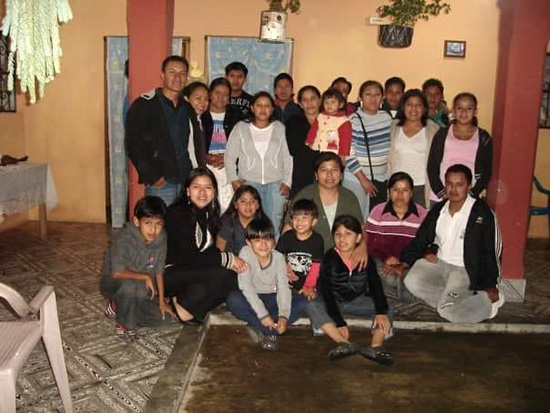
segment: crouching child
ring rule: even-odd
[[[231,292],[226,301],[227,307],[238,318],[248,323],[248,332],[254,343],[260,343],[265,350],[275,350],[279,349],[278,336],[284,334],[289,326],[299,318],[307,303],[306,299],[299,295],[292,295],[286,272],[286,264],[284,256],[274,249],[275,245],[275,233],[274,228],[270,220],[266,218],[259,218],[251,221],[246,229],[246,246],[241,250],[239,257],[248,263],[249,268],[238,276],[239,291]]]
[[[164,321],[166,312],[173,317],[173,312],[164,300],[164,291],[163,272],[166,254],[166,235],[164,231],[164,216],[166,212],[166,205],[161,198],[154,196],[146,196],[138,201],[135,207],[133,221],[128,223],[114,238],[106,254],[100,284],[100,290],[103,296],[109,300],[105,312],[108,317],[116,319],[116,332],[120,335],[134,337],[136,328],[156,325]],[[160,300],[155,299],[158,295]]]
[[[361,240],[362,234],[362,225],[354,216],[342,215],[335,219],[332,230],[335,247],[327,251],[322,261],[318,286],[320,296],[308,304],[308,312],[314,328],[320,328],[338,345],[328,353],[329,358],[333,360],[350,356],[359,353],[368,359],[384,365],[390,365],[394,362],[392,354],[386,351],[383,346],[385,338],[391,335],[391,322],[388,315],[389,307],[384,292],[381,280],[373,260],[369,258],[367,266],[363,271],[358,269],[351,263],[351,257]],[[348,315],[364,318],[373,318],[371,345],[362,346],[350,341],[350,331],[342,315]]]

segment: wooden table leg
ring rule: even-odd
[[[48,236],[47,225],[47,212],[45,203],[39,205],[39,231],[40,239],[43,240],[47,240]]]

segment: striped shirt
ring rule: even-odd
[[[427,213],[425,209],[411,201],[409,205],[409,209],[402,220],[398,218],[395,212],[391,201],[376,205],[370,213],[366,223],[365,228],[368,234],[368,246],[369,254],[383,261],[392,256],[398,259],[403,251],[415,237],[416,233]]]
[[[358,172],[362,169],[368,179],[372,179],[369,164],[369,159],[368,152],[370,151],[370,157],[373,176],[374,180],[382,182],[388,180],[388,156],[390,148],[390,128],[392,121],[391,115],[384,111],[380,111],[375,115],[368,115],[361,109],[359,109],[349,117],[352,125],[352,141],[350,155],[346,161],[346,165],[349,171],[354,174]],[[368,151],[365,142],[365,129],[369,146]]]

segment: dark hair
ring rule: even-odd
[[[265,217],[263,218],[256,218],[251,221],[248,225],[245,231],[245,236],[246,240],[263,239],[275,239],[275,232],[274,227],[272,223],[269,218]]]
[[[318,88],[312,85],[307,85],[300,88],[300,89],[297,96],[298,102],[301,102],[303,95],[306,91],[310,91],[315,94],[320,98],[321,98],[321,94]]]
[[[413,179],[408,173],[399,171],[400,172],[396,172],[391,175],[388,181],[387,188],[390,189],[398,182],[401,181],[406,181],[409,183],[411,191],[414,187],[414,183]]]
[[[410,89],[404,93],[400,101],[399,110],[396,117],[399,120],[398,125],[403,126],[406,120],[407,120],[404,113],[404,109],[406,102],[410,99],[414,97],[420,98],[424,108],[424,112],[421,118],[422,125],[426,126],[427,121],[428,117],[429,107],[427,99],[424,93],[419,89]]]
[[[431,78],[425,81],[422,86],[422,90],[425,94],[427,88],[432,87],[438,87],[442,95],[444,92],[444,88],[442,83],[439,79]]]
[[[251,108],[260,98],[266,98],[270,101],[273,108],[274,109],[275,107],[275,103],[274,99],[271,94],[265,91],[259,91],[253,96],[250,105]],[[253,113],[252,109],[251,109],[247,119],[247,121],[253,121],[255,117],[254,113]],[[273,110],[273,112],[269,120],[272,121],[275,119],[275,115]]]
[[[222,216],[228,216],[232,218],[238,218],[238,212],[235,206],[238,200],[242,195],[246,193],[250,193],[257,201],[259,206],[254,218],[262,218],[266,217],[266,216],[263,210],[261,197],[258,191],[253,186],[247,185],[241,185],[235,192],[227,209]]]
[[[229,82],[226,78],[222,77],[217,77],[219,78],[216,78],[210,83],[209,90],[212,91],[216,88],[220,86],[224,86],[228,88],[230,93],[231,91],[231,86]]]
[[[248,70],[247,68],[243,63],[238,61],[234,61],[226,66],[225,68],[225,72],[226,76],[232,71],[242,71],[244,74],[246,78],[248,74]]]
[[[290,217],[292,218],[296,215],[304,214],[305,215],[309,215],[316,220],[318,217],[318,209],[316,205],[312,200],[306,199],[300,199],[295,202],[290,209]]]
[[[326,162],[332,161],[336,162],[340,169],[343,174],[345,165],[344,164],[341,158],[336,154],[332,152],[321,152],[317,158],[315,162],[314,171],[316,173],[322,164]]]
[[[346,83],[349,89],[348,94],[351,93],[352,87],[352,83],[344,77],[339,77],[335,79],[334,79],[330,87],[333,88],[334,88],[337,83]]]
[[[384,91],[385,91],[391,86],[395,84],[401,87],[402,91],[405,91],[406,87],[406,85],[403,79],[399,77],[389,77],[384,84]]]
[[[345,228],[358,234],[362,234],[362,226],[358,219],[351,215],[341,215],[336,217],[331,230],[333,237],[335,233],[340,226],[344,226]]]
[[[146,196],[139,199],[134,208],[134,215],[138,220],[144,218],[157,218],[164,219],[166,212],[167,208],[165,203],[160,197],[156,196]]]
[[[468,185],[471,185],[473,176],[471,170],[466,166],[462,164],[454,164],[447,169],[445,173],[445,179],[447,179],[448,175],[452,173],[460,173],[464,174],[468,183]]]
[[[285,79],[289,81],[290,82],[292,87],[294,86],[293,78],[292,78],[290,74],[284,72],[277,75],[274,80],[273,87],[276,88],[278,82]]]
[[[346,101],[344,97],[341,92],[334,88],[329,88],[322,94],[321,101],[321,107],[324,107],[324,103],[326,99],[331,98],[336,98],[339,102],[341,105],[345,105]],[[338,109],[341,110],[342,108]]]
[[[374,86],[378,88],[383,95],[384,91],[383,87],[381,83],[375,80],[368,80],[364,82],[363,82],[361,86],[360,85],[359,95],[359,99],[361,99],[361,97],[365,90],[366,89],[370,87]]]
[[[162,72],[164,72],[166,68],[167,65],[171,62],[177,62],[181,63],[185,66],[188,71],[189,69],[189,64],[186,58],[176,55],[172,55],[167,57],[163,60],[161,67]]]
[[[204,83],[199,81],[194,81],[185,87],[182,91],[182,96],[188,97],[189,98],[194,91],[200,88],[204,88],[207,92],[208,95],[210,90],[209,90],[208,86]]]
[[[219,226],[220,212],[220,207],[218,199],[218,184],[215,176],[211,170],[205,167],[199,167],[190,171],[181,194],[177,201],[178,205],[184,203],[189,205],[191,210],[191,217],[195,222],[197,219],[197,214],[199,209],[192,203],[188,195],[188,189],[196,178],[203,176],[209,177],[214,187],[214,197],[210,204],[205,208],[208,219],[208,228],[211,232],[216,233]]]
[[[455,96],[453,100],[453,108],[456,106],[457,102],[461,99],[469,99],[473,101],[476,109],[477,109],[478,103],[476,96],[472,93],[468,92],[462,92]],[[471,123],[475,126],[478,126],[478,120],[476,116],[475,115]],[[455,122],[455,120],[452,121]]]

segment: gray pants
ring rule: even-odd
[[[383,275],[382,270],[384,266],[384,262],[376,258],[373,260],[375,261],[378,273],[379,274],[383,284],[384,290],[387,293],[394,290],[398,300],[404,303],[408,304],[414,302],[415,298],[407,289],[404,284],[404,280],[409,270],[405,270],[403,277],[398,277],[393,274],[389,276]]]
[[[413,265],[404,281],[406,287],[413,295],[421,299],[431,306],[435,308],[440,316],[454,323],[477,323],[489,318],[491,314],[492,302],[485,291],[473,291],[469,290],[470,281],[465,268],[452,265],[445,262],[440,259],[434,264],[422,259]]]

